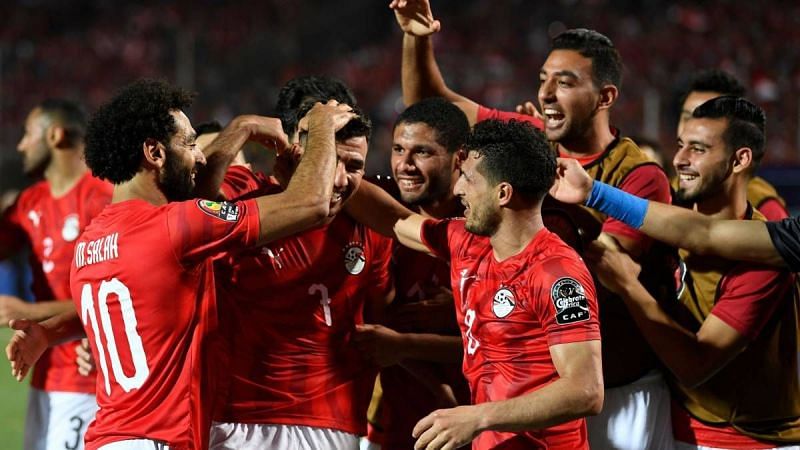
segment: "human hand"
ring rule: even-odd
[[[402,335],[394,330],[378,324],[358,324],[356,327],[353,337],[353,341],[361,353],[370,361],[381,367],[385,367],[397,364],[404,359],[403,352]]]
[[[288,137],[283,130],[280,119],[276,118],[254,115],[246,115],[236,118],[245,125],[251,134],[248,140],[259,143],[268,148],[273,148],[279,154],[290,146]]]
[[[526,101],[523,103],[517,105],[515,109],[517,113],[526,115],[531,116],[543,121],[544,117],[536,107],[534,103],[530,101]]]
[[[480,404],[479,405],[461,406],[449,409],[442,409],[434,411],[419,421],[415,426],[411,435],[417,439],[414,449],[439,450],[455,450],[471,442],[482,430],[481,423],[484,417]]]
[[[46,336],[44,327],[36,322],[25,319],[19,319],[10,321],[9,326],[16,331],[6,347],[6,355],[11,364],[12,374],[18,381],[22,381],[35,363],[41,356],[48,347],[48,341]]]
[[[585,203],[591,193],[594,180],[583,168],[577,160],[570,158],[557,158],[556,176],[555,181],[549,192],[551,196],[560,201],[573,204],[580,204]]]
[[[78,372],[84,376],[89,376],[95,368],[94,362],[87,338],[83,338],[78,345],[75,346],[77,356],[76,358],[76,362],[78,366]]]
[[[16,319],[25,319],[28,315],[29,303],[15,296],[0,295],[0,327],[8,326],[9,321]]]
[[[298,123],[298,130],[303,131],[309,131],[318,126],[325,124],[333,126],[335,132],[341,129],[351,120],[357,116],[352,107],[346,104],[341,104],[337,101],[332,99],[324,103],[317,102]]]
[[[641,266],[635,262],[628,254],[622,251],[617,247],[604,244],[594,240],[585,254],[584,257],[592,269],[592,273],[596,275],[599,281],[610,291],[621,295],[625,290],[633,284],[638,282],[638,277],[641,271]]]
[[[441,27],[440,21],[434,19],[431,10],[429,0],[392,0],[389,6],[394,12],[398,23],[401,29],[404,33],[419,37],[427,36],[439,31]]]

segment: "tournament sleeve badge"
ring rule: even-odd
[[[569,277],[564,277],[557,280],[553,285],[551,289],[551,297],[556,310],[556,320],[557,324],[562,325],[590,320],[590,312],[587,300],[583,286],[576,279]]]
[[[239,219],[240,210],[238,205],[234,203],[224,202],[216,202],[208,200],[198,199],[196,203],[199,209],[207,215],[218,218],[224,221],[231,222],[237,222]]]

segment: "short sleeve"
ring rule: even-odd
[[[780,201],[775,198],[768,198],[761,203],[757,208],[768,220],[773,221],[781,220],[789,217],[789,213]]]
[[[532,302],[531,306],[535,315],[540,318],[549,346],[568,343],[595,340],[600,340],[600,334],[596,290],[592,279],[584,263],[576,256],[559,256],[549,258],[544,262],[539,270],[534,271],[533,278],[530,282],[533,290]]]
[[[710,313],[715,315],[742,335],[751,340],[755,339],[782,301],[791,301],[791,294],[789,290],[793,285],[795,276],[786,271],[776,270],[771,268],[754,266],[750,264],[742,264],[735,267],[722,281],[719,288],[719,297]]]
[[[481,105],[479,105],[477,117],[477,122],[480,122],[491,119],[500,120],[506,122],[513,120],[529,123],[541,131],[544,127],[543,122],[538,118],[529,115],[512,112],[502,111],[495,109],[491,109]]]
[[[617,187],[626,192],[648,200],[655,201],[668,204],[671,203],[671,195],[669,182],[663,170],[655,164],[647,164],[633,169]],[[649,239],[641,232],[613,218],[607,218],[603,224],[602,231],[606,233],[617,235],[649,243]]]
[[[466,238],[463,219],[445,219],[439,220],[433,219],[429,219],[423,222],[420,236],[422,241],[435,256],[446,261],[450,261],[452,252],[451,249],[461,248]]]
[[[170,241],[176,256],[181,262],[192,262],[214,256],[220,253],[255,245],[259,241],[260,223],[256,201],[252,200],[236,202],[220,202],[198,199],[183,202],[171,203],[167,211],[167,224]]]
[[[766,222],[767,229],[773,244],[778,253],[783,259],[788,267],[794,272],[800,272],[800,218],[796,217],[790,217],[779,222]]]
[[[269,181],[263,174],[254,172],[245,166],[237,165],[233,165],[228,168],[220,188],[226,200],[233,200],[251,197],[255,193],[264,190],[265,186],[270,185]]]

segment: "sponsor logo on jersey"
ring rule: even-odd
[[[561,325],[590,320],[590,312],[588,303],[583,286],[576,279],[569,277],[565,277],[557,280],[553,285],[551,289],[551,297],[556,310],[556,322]]]
[[[684,261],[681,259],[675,271],[675,277],[677,298],[680,299],[684,292],[686,287],[686,278],[688,273],[688,269]]]
[[[239,219],[239,208],[237,204],[226,202],[217,202],[199,199],[201,200],[197,200],[197,205],[199,209],[208,215],[230,222],[237,222]]]
[[[347,272],[353,275],[357,275],[362,272],[366,264],[366,258],[363,246],[361,243],[355,242],[351,242],[344,248],[344,265]]]
[[[71,214],[66,216],[62,230],[62,237],[64,241],[69,242],[73,241],[78,238],[79,232],[79,218],[77,214]]]
[[[502,288],[496,292],[493,298],[492,310],[497,318],[505,318],[514,310],[516,303],[515,297],[512,291],[507,288]]]

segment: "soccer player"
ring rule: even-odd
[[[635,143],[610,126],[610,112],[619,95],[622,67],[620,56],[610,40],[596,31],[581,29],[568,30],[553,38],[550,52],[540,71],[538,99],[543,119],[524,114],[500,111],[483,106],[452,91],[445,83],[436,62],[431,37],[442,26],[433,18],[428,0],[394,0],[390,5],[403,32],[402,81],[404,102],[411,103],[428,96],[443,96],[463,110],[472,124],[491,118],[503,120],[516,119],[530,122],[542,129],[560,156],[577,159],[593,177],[644,198],[662,202],[670,202],[669,182],[662,169],[644,155]],[[669,419],[669,392],[657,367],[657,359],[635,326],[623,304],[601,290],[601,323],[603,340],[604,378],[607,390],[602,414],[587,420],[592,446],[636,450],[669,447],[671,438]],[[602,229],[599,239],[612,245],[617,245],[642,263],[647,287],[659,297],[666,295],[673,297],[673,259],[670,250],[654,243],[643,234],[612,218],[593,212]]]
[[[468,152],[460,167],[461,174],[453,190],[465,206],[465,219],[445,220],[430,219],[410,211],[374,185],[364,182],[350,203],[348,212],[383,233],[395,236],[403,245],[450,261],[452,289],[464,347],[463,370],[471,389],[472,405],[434,411],[419,422],[414,429],[415,448],[456,448],[473,440],[474,449],[588,448],[584,416],[599,413],[603,400],[601,351],[595,292],[592,278],[576,253],[542,225],[540,202],[554,179],[555,159],[542,135],[529,124],[491,120],[476,124],[465,147]]]
[[[411,433],[415,424],[433,410],[469,403],[468,388],[460,370],[461,346],[450,284],[450,267],[445,261],[400,245],[395,245],[392,261],[396,293],[387,315],[387,328],[380,325],[366,325],[357,330],[356,338],[366,353],[372,356],[383,366],[380,376],[382,391],[379,420],[382,433],[371,433],[370,440],[379,442],[383,450],[403,450],[413,448],[414,440]],[[409,209],[427,218],[442,219],[463,216],[463,206],[453,192],[453,186],[458,177],[458,158],[469,132],[469,125],[462,111],[443,98],[429,98],[414,104],[401,113],[394,124],[391,160],[392,173],[400,199]]]
[[[207,448],[213,381],[206,347],[214,342],[217,329],[215,287],[212,259],[233,251],[279,239],[325,220],[330,208],[335,162],[333,134],[355,116],[347,105],[316,105],[309,114],[309,136],[305,154],[285,192],[234,203],[190,199],[201,169],[223,172],[246,140],[269,142],[283,150],[288,144],[278,120],[254,116],[237,116],[202,154],[195,148],[195,134],[184,112],[192,96],[165,83],[143,80],[124,88],[95,114],[89,127],[85,160],[94,173],[115,183],[113,202],[103,210],[78,240],[71,272],[71,285],[83,327],[89,338],[100,375],[97,382],[98,414],[85,436],[88,449]],[[73,323],[60,322],[19,332],[7,349],[15,374],[22,376],[37,353],[26,344],[44,334],[48,341],[67,334]],[[220,190],[212,182],[223,179],[219,173],[204,176],[208,193]]]
[[[371,124],[362,114],[336,133],[337,162],[328,218],[318,227],[238,254],[216,265],[221,299],[225,302],[222,325],[230,335],[230,362],[225,365],[225,371],[231,378],[229,391],[212,431],[211,449],[283,449],[332,450],[359,449],[359,436],[366,434],[367,409],[378,369],[362,356],[352,341],[355,325],[381,319],[383,308],[392,296],[392,281],[390,276],[391,240],[339,213],[363,178]],[[237,185],[259,187],[254,192],[248,189],[227,193],[236,197],[280,192],[285,188],[242,168],[237,168],[239,180],[249,174],[250,182]],[[308,144],[308,132],[303,119],[298,136],[301,152]],[[303,118],[312,103],[308,103],[296,112]]]
[[[679,312],[668,312],[673,305],[662,307],[639,285],[635,263],[611,250],[605,253],[597,270],[605,285],[622,295],[643,333],[673,375],[670,379],[674,395],[673,428],[678,448],[773,448],[783,445],[800,443],[800,388],[797,383],[798,363],[797,290],[794,276],[788,271],[737,263],[713,256],[703,256],[681,249],[682,261],[678,289],[680,300]],[[764,153],[765,114],[759,108],[743,99],[728,96],[715,98],[697,107],[682,128],[674,164],[680,178],[679,197],[701,213],[721,219],[766,220],[747,200],[747,185]]]
[[[738,80],[729,73],[716,69],[695,72],[681,99],[681,108],[678,126],[678,136],[680,134],[685,122],[691,118],[693,110],[700,105],[713,98],[725,95],[740,97],[744,97],[746,90]],[[770,183],[754,174],[750,179],[747,190],[748,201],[765,216],[768,220],[775,221],[789,217],[785,201]],[[677,185],[677,178],[673,184]]]
[[[33,291],[37,302],[29,303],[12,296],[0,296],[2,326],[7,326],[10,320],[21,319],[22,323],[44,320],[65,311],[74,310],[69,287],[69,269],[76,240],[81,232],[111,199],[111,185],[91,176],[83,160],[84,140],[86,132],[86,115],[75,102],[59,99],[49,99],[32,109],[25,122],[25,132],[17,147],[24,157],[23,169],[28,176],[44,178],[25,190],[3,216],[0,226],[0,255],[7,257],[26,245],[31,247],[30,263],[33,274]],[[97,408],[94,394],[95,372],[80,375],[76,366],[76,340],[49,349],[36,364],[31,381],[23,447],[28,449],[82,449],[84,433]]]

